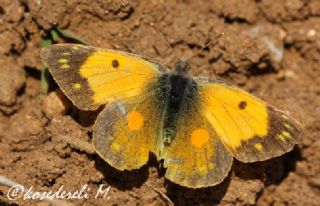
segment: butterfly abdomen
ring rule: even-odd
[[[165,92],[166,104],[166,109],[164,114],[163,135],[163,144],[167,146],[171,143],[175,135],[176,131],[177,121],[181,115],[182,107],[188,104],[193,101],[193,100],[196,95],[190,95],[192,94],[196,94],[196,83],[187,75],[182,75],[179,73],[174,72],[167,75],[166,81],[162,81],[162,88],[167,88],[162,92]]]

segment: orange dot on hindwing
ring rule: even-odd
[[[144,123],[144,119],[142,115],[141,114],[141,113],[134,111],[128,113],[127,118],[128,126],[129,130],[139,130],[143,127]]]
[[[190,137],[191,139],[191,143],[195,146],[199,148],[204,144],[209,141],[209,134],[207,130],[200,128],[194,130],[193,131]]]

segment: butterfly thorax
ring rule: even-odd
[[[164,116],[163,133],[163,138],[162,136],[164,146],[168,146],[172,141],[176,133],[177,120],[181,114],[182,108],[188,102],[192,101],[192,99],[196,90],[196,84],[190,76],[189,77],[188,71],[190,67],[189,63],[182,61],[177,62],[173,71],[165,76],[166,80],[162,83],[164,88],[166,88],[164,92],[167,100],[166,103],[166,108]]]

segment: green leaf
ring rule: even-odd
[[[51,32],[50,33],[53,40],[55,42],[59,41],[60,37],[57,30],[53,29],[49,31]]]
[[[61,35],[64,38],[68,38],[74,40],[79,43],[85,45],[89,45],[89,43],[88,43],[84,40],[78,37],[71,32],[67,30],[65,30],[57,29],[57,30]]]
[[[41,93],[43,94],[47,94],[49,89],[50,81],[50,75],[48,69],[49,68],[45,65],[43,65],[41,69]]]
[[[52,44],[52,40],[49,38],[47,38],[43,37],[40,42],[40,43],[41,48],[44,48]]]

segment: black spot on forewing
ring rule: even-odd
[[[112,61],[112,67],[114,68],[118,68],[119,66],[119,61],[115,59],[113,60]]]
[[[247,102],[245,101],[241,101],[238,106],[241,110],[245,109],[247,105]]]

